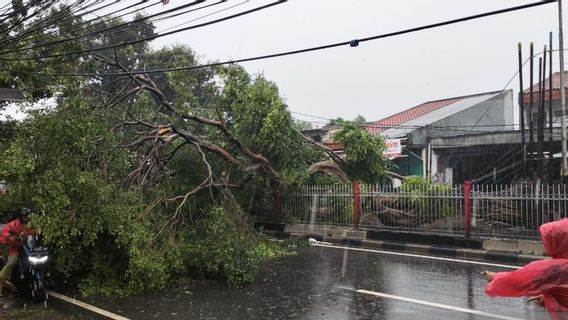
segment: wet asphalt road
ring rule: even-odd
[[[492,299],[484,295],[485,281],[480,274],[481,270],[508,271],[512,269],[507,269],[405,256],[396,256],[377,253],[320,247],[309,247],[296,256],[281,258],[266,262],[262,267],[255,283],[243,288],[228,288],[223,284],[212,282],[196,282],[183,289],[151,293],[133,297],[95,302],[98,306],[132,319],[487,319],[491,318],[374,296],[354,291],[362,289],[452,306],[483,311],[488,313],[522,319],[549,319],[543,309],[523,299]]]

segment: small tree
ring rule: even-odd
[[[367,120],[361,115],[359,115],[353,119],[353,123],[354,122],[358,124],[362,124],[367,122]]]
[[[388,160],[384,157],[383,152],[385,148],[385,141],[381,136],[369,134],[364,128],[354,123],[347,122],[343,124],[341,130],[334,135],[334,140],[343,144],[345,155],[345,170],[351,179],[358,179],[366,183],[376,183],[380,177],[384,176],[389,164]]]

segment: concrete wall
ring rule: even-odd
[[[553,112],[553,126],[560,127],[560,123],[561,109],[560,101],[556,100],[552,100]],[[533,116],[534,126],[536,129],[536,122],[538,119],[538,104],[533,104],[532,112]],[[525,124],[528,129],[529,123],[529,104],[524,105],[525,115]],[[545,120],[546,126],[548,126],[549,120],[549,103],[547,100],[545,103]],[[520,124],[520,115],[517,123]]]
[[[337,131],[337,129],[328,129],[320,128],[322,129],[317,129],[303,130],[302,133],[305,137],[313,141],[317,141],[316,137],[320,137],[319,138],[321,143],[332,142],[332,137],[333,133]]]

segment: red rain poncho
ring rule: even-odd
[[[541,239],[543,243],[546,253],[554,259],[549,259],[532,262],[521,268],[512,272],[500,272],[496,274],[492,281],[487,284],[485,291],[489,296],[511,297],[532,296],[542,295],[544,306],[550,314],[553,319],[568,319],[568,219],[564,219],[559,221],[543,224],[540,228]]]
[[[19,238],[22,236],[28,237],[26,236],[33,234],[32,230],[26,228],[20,219],[16,219],[11,221],[3,227],[0,233],[0,245],[9,246],[8,256],[17,256],[19,248],[21,244]]]

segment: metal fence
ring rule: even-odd
[[[387,229],[405,231],[416,231],[432,233],[447,233],[451,234],[462,233],[464,229],[463,215],[464,201],[464,195],[462,186],[451,187],[444,185],[418,185],[404,188],[382,187],[373,187],[363,185],[360,194],[361,200],[360,227],[368,229]]]
[[[467,187],[463,185],[452,186],[440,184],[421,184],[396,188],[388,186],[352,184],[354,185],[330,185],[308,186],[301,191],[280,193],[267,196],[262,203],[265,209],[257,217],[258,221],[354,227],[369,230],[388,230],[423,233],[449,234],[467,236],[519,238],[538,238],[538,228],[541,224],[567,217],[568,201],[567,188],[563,185],[488,185]]]
[[[561,219],[567,217],[568,201],[567,189],[565,185],[542,185],[538,186],[525,184],[521,185],[489,185],[473,186],[471,194],[471,206],[472,210],[471,221],[472,233],[489,237],[534,238],[539,238],[538,229],[541,224]]]
[[[353,226],[354,222],[354,198],[353,185],[322,185],[320,186],[307,186],[300,192],[285,192],[280,195],[275,195],[274,207],[274,211],[270,214],[264,217],[264,219],[287,223],[292,223],[322,225],[347,226]],[[280,196],[280,207],[277,205],[278,199]]]

